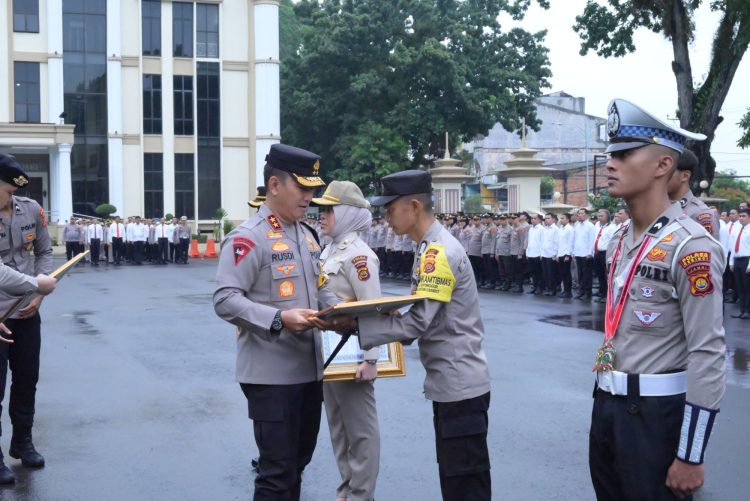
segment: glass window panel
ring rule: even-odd
[[[98,16],[86,16],[85,27],[85,47],[87,52],[99,52],[104,53],[106,50],[106,18],[103,16],[96,15]]]
[[[83,15],[69,14],[65,14],[63,22],[64,51],[66,52],[70,51],[83,52],[84,48],[85,24]]]

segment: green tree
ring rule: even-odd
[[[589,194],[589,200],[591,205],[594,209],[594,211],[598,211],[600,209],[608,209],[612,215],[620,208],[625,207],[624,201],[620,198],[610,196],[607,189],[601,189],[595,194]]]
[[[324,175],[343,175],[359,183],[369,192],[372,180],[394,171],[428,165],[443,154],[445,130],[451,132],[451,145],[485,133],[498,121],[508,130],[518,129],[521,116],[531,127],[538,128],[533,101],[548,84],[550,73],[546,48],[542,44],[546,32],[531,33],[519,28],[503,30],[497,16],[503,11],[520,20],[531,0],[444,1],[440,0],[303,0],[293,5],[300,38],[294,38],[294,29],[284,26],[281,30],[282,53],[289,55],[281,64],[281,115],[283,140],[321,154]]]
[[[540,184],[540,196],[542,200],[547,200],[552,198],[555,190],[555,180],[550,176],[542,176]]]
[[[117,213],[117,208],[110,204],[101,204],[95,208],[95,213],[105,219],[109,218],[111,214]]]
[[[716,129],[723,119],[720,112],[739,65],[750,44],[750,3],[746,0],[711,0],[710,9],[721,13],[721,18],[713,39],[713,48],[709,68],[701,83],[696,84],[692,70],[689,46],[694,37],[695,12],[704,0],[659,0],[645,1],[607,0],[608,6],[589,0],[583,13],[576,18],[574,29],[582,39],[581,54],[585,55],[590,49],[603,57],[619,57],[636,50],[633,36],[638,29],[643,28],[662,35],[672,43],[674,57],[671,66],[676,79],[680,126],[686,129],[703,133],[708,137],[706,141],[696,142],[690,146],[699,158],[699,165],[693,176],[693,190],[697,192],[697,184],[704,179],[713,182],[716,161],[709,154]]]
[[[736,189],[750,196],[750,182],[745,179],[739,178],[737,176],[737,171],[733,169],[731,169],[724,171],[717,171],[713,185],[713,189],[728,188]]]
[[[750,108],[746,113],[738,124],[745,131],[743,135],[737,143],[739,147],[744,148],[750,147]]]
[[[463,212],[466,214],[478,214],[484,212],[484,209],[482,205],[482,199],[480,195],[476,194],[465,197],[463,201]]]

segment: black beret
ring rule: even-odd
[[[29,183],[28,176],[16,159],[10,155],[0,153],[0,180],[1,180],[15,187],[23,187]]]

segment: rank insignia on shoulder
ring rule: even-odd
[[[236,266],[250,253],[255,246],[255,243],[251,240],[247,238],[241,237],[234,237],[232,241],[234,260]]]
[[[658,219],[656,223],[649,229],[648,233],[652,234],[656,234],[669,222],[669,218],[665,217],[667,216],[662,216],[662,217]]]
[[[272,214],[267,217],[267,220],[271,226],[273,230],[277,231],[281,231],[284,229],[283,228],[277,217]]]

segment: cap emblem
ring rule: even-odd
[[[18,177],[13,178],[14,183],[19,186],[24,186],[29,183],[28,179],[26,177],[22,176],[18,176]]]
[[[320,161],[318,160],[317,159],[313,165],[313,177],[317,177],[319,174],[320,165]]]
[[[612,103],[609,110],[607,125],[608,129],[608,133],[610,137],[616,136],[620,126],[620,120],[619,113],[615,104]]]

